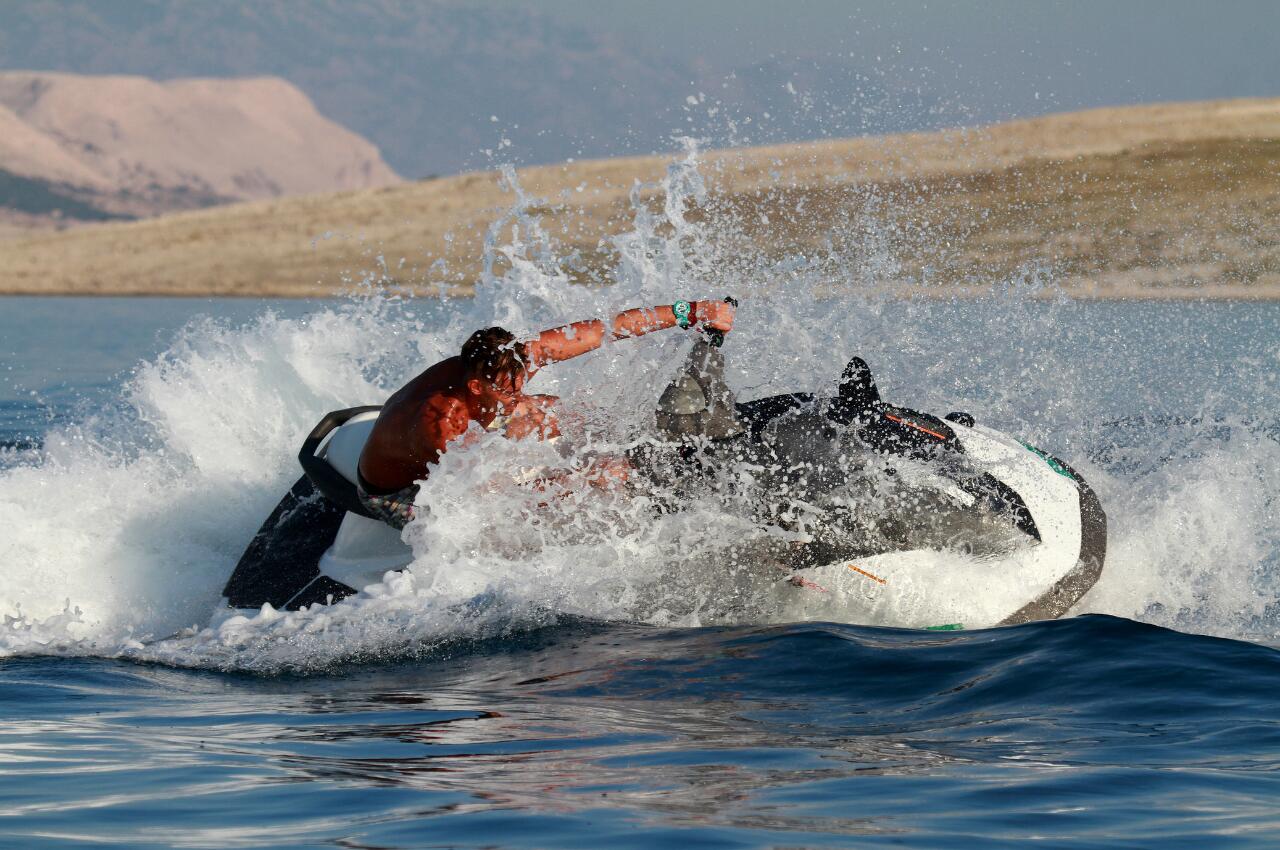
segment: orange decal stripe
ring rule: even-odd
[[[853,564],[847,564],[846,566],[850,569],[871,579],[883,585],[887,584],[887,581],[871,573],[860,568]]]
[[[884,416],[891,420],[928,434],[940,440],[944,441],[947,439],[946,435],[911,422],[885,412]]]

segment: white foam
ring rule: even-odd
[[[608,345],[601,352],[545,370],[528,389],[559,394],[584,413],[577,454],[486,436],[472,451],[448,453],[421,492],[422,516],[405,530],[418,558],[410,569],[331,609],[237,617],[206,627],[222,587],[246,542],[298,473],[294,453],[306,432],[326,410],[379,401],[418,370],[453,352],[472,329],[495,323],[522,333],[631,306],[733,293],[743,301],[727,351],[731,383],[747,397],[831,386],[848,356],[858,352],[874,365],[886,397],[928,410],[968,409],[993,426],[1031,439],[1072,462],[1094,484],[1111,518],[1111,548],[1104,579],[1083,607],[1226,635],[1276,636],[1279,444],[1247,421],[1213,425],[1223,399],[1206,386],[1198,421],[1170,426],[1182,442],[1133,448],[1142,462],[1129,472],[1090,458],[1115,440],[1104,421],[1122,408],[1116,395],[1140,398],[1154,378],[1133,374],[1108,396],[1099,389],[1126,367],[1107,334],[1078,325],[1072,305],[1034,303],[1010,292],[968,303],[897,303],[859,293],[891,261],[881,234],[865,222],[866,239],[844,236],[828,257],[746,257],[730,223],[687,219],[683,210],[703,193],[694,151],[668,174],[660,216],[637,201],[635,228],[615,241],[621,259],[608,289],[575,286],[559,268],[557,248],[527,210],[535,204],[515,187],[515,205],[490,231],[488,272],[473,301],[451,301],[431,324],[414,317],[415,303],[369,296],[295,320],[267,314],[239,328],[208,319],[190,326],[122,387],[119,409],[48,433],[43,450],[0,473],[0,653],[120,654],[178,664],[243,669],[316,668],[342,660],[426,651],[439,644],[537,627],[564,615],[683,624],[721,621],[743,607],[719,596],[721,575],[708,565],[752,529],[711,503],[679,515],[661,514],[644,502],[588,489],[561,497],[516,486],[503,473],[521,465],[571,468],[591,452],[618,450],[649,424],[653,401],[683,355],[673,332]],[[1258,413],[1277,410],[1275,384],[1253,387]],[[1254,376],[1276,367],[1265,360],[1244,370]]]

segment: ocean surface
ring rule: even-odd
[[[995,285],[983,298],[894,300],[863,286],[884,264],[870,251],[821,259],[728,257],[720,234],[684,220],[673,202],[658,223],[638,211],[635,231],[619,239],[612,287],[572,285],[545,236],[517,206],[488,247],[494,259],[474,299],[435,301],[364,293],[329,301],[4,299],[0,315],[0,847],[1025,847],[1274,848],[1280,835],[1280,305],[1200,302],[1076,303],[1055,295],[1050,282]],[[214,620],[222,586],[249,538],[295,478],[300,440],[326,410],[379,401],[418,370],[453,352],[471,330],[498,322],[522,333],[637,305],[733,293],[743,301],[724,353],[739,398],[833,387],[848,356],[864,356],[889,401],[929,411],[961,410],[1064,458],[1092,484],[1109,516],[1104,576],[1067,619],[1011,627],[933,632],[880,623],[794,622],[781,610],[735,608],[699,567],[743,530],[711,505],[688,516],[657,516],[618,497],[531,506],[500,480],[514,466],[554,462],[541,444],[494,439],[446,456],[423,489],[431,508],[405,530],[415,563],[335,607]],[[651,420],[654,399],[684,354],[678,330],[620,343],[540,373],[529,390],[558,393],[583,422],[577,437],[595,449],[614,449]],[[676,201],[687,191],[678,172],[665,188]]]
[[[1274,304],[922,304],[889,319],[921,339],[960,325],[980,334],[1006,308],[1040,326],[1089,327],[1102,345],[1067,379],[1087,387],[1097,424],[1063,423],[1069,454],[1097,485],[1117,530],[1094,615],[992,630],[942,633],[841,624],[656,625],[483,594],[447,623],[431,608],[370,614],[361,649],[299,629],[214,648],[214,640],[158,641],[144,634],[165,588],[141,593],[128,635],[60,613],[94,601],[84,570],[116,570],[102,582],[133,584],[154,553],[210,546],[204,521],[160,522],[126,544],[114,524],[137,523],[141,508],[125,496],[118,511],[63,502],[66,475],[84,477],[84,487],[152,489],[153,481],[116,481],[177,441],[155,437],[156,417],[140,399],[157,366],[252,399],[250,370],[272,368],[263,342],[288,327],[292,348],[311,325],[414,322],[383,304],[154,300],[8,299],[0,323],[9,378],[3,389],[3,571],[9,603],[0,685],[0,847],[258,847],[789,847],[832,846],[1275,847],[1280,841],[1280,665],[1276,587],[1280,453],[1274,380],[1280,311]],[[1005,355],[971,339],[967,353],[929,361],[955,388],[1009,378]],[[208,390],[170,402],[169,417],[195,416],[212,452],[221,424]],[[246,522],[188,492],[198,508],[237,524],[228,544],[245,541],[274,490]],[[24,549],[15,522],[33,523],[60,561],[44,563]],[[981,377],[944,364],[963,356],[997,360]],[[206,598],[234,562],[234,544],[214,559]],[[1015,395],[1055,399],[1053,371]],[[1252,515],[1226,530],[1214,526],[1236,510]],[[926,396],[883,370],[882,382]],[[1039,411],[1026,408],[1019,424],[1032,428]],[[327,405],[308,401],[304,425]]]

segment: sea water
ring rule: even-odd
[[[5,378],[0,394],[0,845],[7,846],[913,846],[1271,847],[1280,841],[1280,520],[1280,304],[1191,302],[1076,303],[1046,284],[994,285],[983,298],[892,299],[865,285],[886,262],[879,254],[728,262],[713,226],[686,221],[681,204],[697,191],[696,174],[674,169],[661,215],[639,207],[607,288],[574,285],[521,198],[490,235],[488,270],[474,298],[427,300],[364,292],[326,302],[8,299],[0,312]],[[845,623],[793,624],[762,610],[738,619],[696,575],[701,560],[744,530],[710,506],[671,517],[607,492],[552,501],[495,484],[510,467],[566,463],[550,446],[491,439],[445,457],[420,494],[421,515],[405,532],[416,562],[336,607],[212,620],[221,588],[248,539],[298,473],[295,454],[304,434],[326,410],[379,401],[416,371],[455,351],[470,330],[498,322],[520,333],[638,305],[731,294],[742,302],[724,353],[741,400],[784,391],[832,389],[847,356],[865,357],[889,401],[931,411],[961,410],[1066,459],[1090,481],[1108,513],[1110,537],[1105,575],[1068,620],[942,634]],[[562,395],[586,452],[615,452],[643,430],[688,341],[668,330],[544,370],[528,389]]]

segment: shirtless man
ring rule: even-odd
[[[371,514],[399,529],[411,521],[418,483],[427,477],[429,465],[437,462],[451,442],[464,434],[472,421],[489,430],[502,423],[507,437],[519,438],[535,432],[542,438],[558,434],[549,410],[552,397],[524,395],[523,386],[542,366],[582,355],[600,347],[607,331],[616,341],[676,326],[687,327],[698,325],[721,332],[731,331],[735,312],[733,304],[710,300],[627,310],[617,315],[608,326],[601,320],[589,320],[547,330],[530,340],[516,341],[512,333],[497,327],[476,331],[463,346],[461,353],[427,369],[387,399],[364,448],[358,465],[359,497]]]

